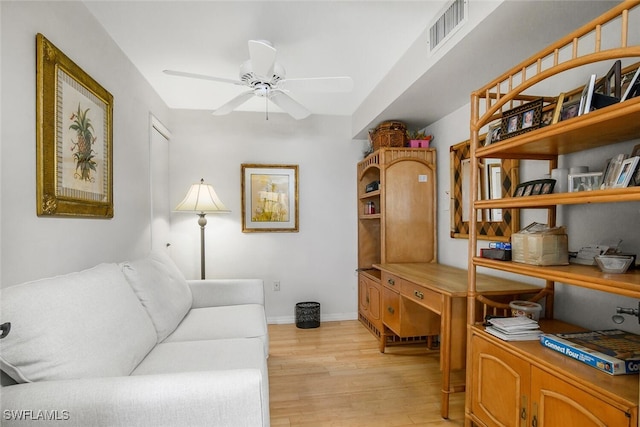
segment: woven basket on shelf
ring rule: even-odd
[[[370,132],[370,138],[374,152],[375,151],[383,147],[402,147],[406,146],[407,137],[406,134],[406,125],[399,121],[387,121],[379,124],[374,130]]]

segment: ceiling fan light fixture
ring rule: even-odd
[[[259,97],[268,97],[270,89],[271,88],[269,84],[263,83],[259,83],[254,86],[254,95],[255,95]]]
[[[180,71],[165,70],[164,72],[169,75],[207,80],[244,86],[249,89],[235,97],[217,109],[212,114],[217,116],[227,114],[234,110],[254,96],[265,98],[266,104],[270,101],[297,120],[304,119],[310,115],[310,111],[291,97],[288,93],[299,91],[328,93],[349,92],[353,87],[353,80],[349,77],[323,77],[286,79],[284,67],[276,61],[276,50],[269,41],[259,40],[249,40],[249,58],[240,65],[239,80],[235,80]]]

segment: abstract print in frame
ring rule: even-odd
[[[298,232],[298,165],[273,165],[241,164],[242,212],[242,232]]]
[[[41,34],[36,35],[37,59],[37,99],[36,112],[37,128],[37,216],[52,216],[112,218],[114,213],[112,182],[112,132],[113,96],[81,69]]]

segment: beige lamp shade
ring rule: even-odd
[[[229,213],[229,211],[218,197],[212,185],[208,184],[204,184],[204,180],[201,178],[201,182],[196,184],[191,185],[184,199],[175,208],[176,211],[183,211],[205,213]]]

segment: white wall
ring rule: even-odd
[[[219,197],[232,212],[228,214],[208,215],[206,230],[206,278],[255,277],[265,280],[267,318],[272,323],[293,322],[295,302],[320,301],[323,320],[353,319],[357,317],[357,293],[356,164],[362,157],[364,143],[350,141],[350,118],[333,116],[313,116],[298,122],[283,114],[270,114],[267,122],[263,113],[236,112],[219,118],[202,111],[174,110],[172,114],[172,139],[170,151],[171,201],[173,207],[182,200],[189,186],[202,178],[213,185]],[[294,164],[299,166],[299,233],[243,233],[241,219],[241,163],[270,164]],[[200,278],[199,228],[196,214],[174,213],[172,217],[173,240],[170,253],[188,278]],[[281,292],[272,291],[275,279],[281,282]]]
[[[570,251],[575,251],[588,244],[601,242],[610,238],[623,239],[622,250],[640,254],[640,202],[627,203],[591,205],[563,206],[558,209],[558,225],[565,225],[568,231]],[[468,104],[426,128],[426,133],[434,135],[433,145],[438,149],[438,258],[440,263],[466,269],[468,265],[468,239],[454,239],[450,237],[450,214],[449,210],[450,172],[449,147],[469,138],[470,105]],[[591,329],[614,328],[620,327],[629,331],[639,333],[640,327],[636,318],[628,317],[624,324],[616,325],[611,320],[617,306],[638,308],[638,301],[633,299],[567,285],[558,284],[556,288],[555,307],[555,317],[559,319]],[[636,140],[613,147],[595,149],[559,158],[559,167],[585,165],[592,171],[602,170],[606,160],[619,152],[631,153],[632,147],[640,141]],[[521,161],[520,169],[522,182],[543,177],[549,171],[546,162]],[[525,210],[521,216],[521,225],[525,226],[533,221],[546,222],[546,210]],[[508,275],[495,271],[480,270],[486,273],[503,276],[543,286],[543,282],[523,276]],[[486,247],[487,242],[479,241],[479,246]]]
[[[105,261],[120,261],[144,255],[150,248],[149,225],[149,117],[150,111],[164,123],[168,122],[168,109],[120,50],[101,28],[81,2],[22,2],[0,2],[2,67],[1,72],[2,97],[1,102],[1,231],[1,286],[7,286],[29,280],[86,268]],[[35,36],[39,31],[114,96],[113,168],[114,218],[110,220],[43,218],[36,217],[36,177],[35,160],[36,146],[35,129],[36,71]]]

